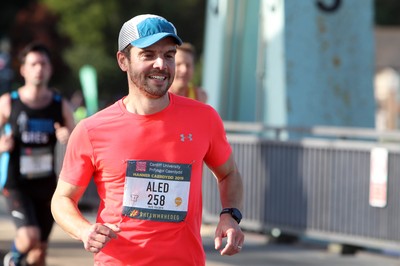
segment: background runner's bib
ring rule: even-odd
[[[52,151],[50,147],[43,147],[41,148],[27,148],[21,149],[20,164],[20,172],[22,177],[31,178],[39,178],[49,176],[53,171],[53,156]]]
[[[138,160],[129,160],[127,166],[123,202],[123,209],[122,214],[129,217],[138,219],[147,220],[171,222],[180,222],[184,220],[187,214],[189,197],[191,170],[191,164],[183,164]]]

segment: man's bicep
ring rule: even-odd
[[[211,168],[210,169],[213,173],[216,178],[217,178],[218,182],[220,182],[224,179],[229,175],[237,171],[237,167],[232,154],[231,154],[227,160],[226,162],[219,166]]]

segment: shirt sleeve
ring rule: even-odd
[[[83,121],[81,121],[77,125],[72,132],[70,137],[68,141],[66,152],[64,158],[63,165],[60,174],[60,179],[71,184],[78,186],[87,186],[92,178],[94,171],[93,148],[91,144],[89,136]]]
[[[209,117],[209,131],[211,135],[209,148],[204,160],[207,165],[214,168],[219,166],[225,163],[229,158],[232,152],[232,149],[227,139],[222,119],[219,115],[214,109],[210,107],[211,111]]]

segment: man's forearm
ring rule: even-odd
[[[233,207],[240,209],[242,209],[243,205],[243,185],[241,177],[239,172],[237,171],[231,173],[218,183],[222,208]]]
[[[73,238],[78,240],[82,240],[82,232],[91,226],[91,224],[82,214],[78,208],[77,203],[70,198],[63,196],[54,195],[52,201],[51,207],[53,216],[57,224]]]

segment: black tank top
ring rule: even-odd
[[[56,176],[54,168],[54,151],[57,140],[55,134],[54,123],[59,122],[62,126],[64,123],[62,113],[62,97],[57,93],[53,92],[53,100],[46,106],[39,109],[32,109],[25,105],[20,99],[17,90],[11,93],[11,112],[9,122],[12,129],[14,140],[14,149],[10,153],[10,157],[7,178],[4,188],[16,188],[23,186],[44,183],[50,183],[54,184],[56,181]]]

